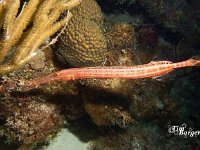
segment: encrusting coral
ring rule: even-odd
[[[56,50],[57,50],[59,55],[67,62],[71,65],[75,67],[89,66],[102,65],[105,61],[107,48],[105,36],[104,37],[102,26],[103,16],[100,8],[96,2],[95,0],[84,0],[82,3],[75,8],[71,10],[71,11],[74,16],[69,22],[69,23],[68,27],[60,37],[58,43],[57,41]]]
[[[135,38],[136,36],[134,29],[134,27],[129,24],[123,23],[119,24],[114,25],[113,29],[110,29],[112,30],[108,32],[107,36],[109,41],[108,48],[110,50],[120,50],[126,48],[132,48],[136,42]]]
[[[39,50],[38,49],[46,40],[56,32],[63,27],[67,25],[68,22],[73,15],[68,11],[67,16],[62,19],[58,21],[61,14],[65,11],[69,10],[79,4],[82,0],[71,0],[67,1],[57,0],[50,0],[46,1],[42,0],[32,0],[23,3],[23,6],[20,11],[20,5],[22,5],[21,0],[2,0],[0,3],[0,17],[1,19],[0,24],[0,28],[3,28],[0,39],[0,74],[8,72],[20,67],[26,62],[36,55]],[[48,45],[53,43],[58,39],[54,38]]]
[[[6,110],[0,112],[0,118],[5,121],[5,125],[1,128],[5,130],[3,130],[3,133],[8,139],[11,142],[23,144],[30,144],[38,142],[43,141],[52,136],[62,127],[64,122],[63,118],[60,114],[58,107],[56,105],[44,102],[43,97],[39,97],[31,96],[27,98],[20,97],[8,99],[5,101],[1,101],[0,106],[0,108]]]

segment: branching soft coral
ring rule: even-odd
[[[41,45],[47,39],[60,29],[65,26],[66,26],[69,20],[73,16],[70,12],[62,19],[58,20],[63,12],[69,10],[74,7],[78,5],[82,0],[38,0],[31,0],[26,3],[24,3],[22,9],[19,8],[21,4],[20,0],[0,0],[0,28],[3,28],[0,38],[0,74],[7,73],[5,72],[11,71],[21,66],[37,54],[38,49]]]

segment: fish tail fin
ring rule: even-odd
[[[200,66],[200,56],[194,56],[189,59],[192,63],[193,65],[191,66]]]

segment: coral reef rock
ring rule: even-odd
[[[194,18],[194,12],[193,12],[191,7],[186,0],[177,0],[173,1],[169,0],[163,0],[159,1],[151,0],[141,0],[140,3],[145,6],[150,15],[156,19],[158,23],[160,23],[164,25],[166,27],[170,29],[174,32],[180,32],[186,35],[188,35],[196,32],[197,30],[197,26],[196,21]]]
[[[100,102],[106,100],[104,99],[99,98],[101,99],[96,100],[92,94],[87,95],[83,94],[84,104],[85,111],[89,114],[95,124],[99,126],[109,126],[116,125],[122,128],[126,127],[126,125],[131,123],[132,121],[130,114],[120,106],[111,105],[108,103]]]
[[[58,129],[62,127],[63,123],[63,118],[60,114],[58,109],[56,105],[50,104],[43,102],[39,99],[37,97],[21,98],[17,97],[19,98],[11,98],[10,100],[2,101],[0,105],[0,108],[5,110],[0,112],[1,121],[2,120],[6,121],[5,122],[5,126],[3,127],[3,131],[4,135],[9,139],[7,140],[17,143],[26,144],[30,144],[45,140],[49,137],[50,138]]]
[[[107,36],[108,36],[109,44],[108,46],[110,50],[121,50],[125,48],[131,48],[133,47],[135,42],[135,38],[134,27],[128,24],[122,23],[124,24],[118,24],[114,25],[113,29],[109,32]]]
[[[147,47],[154,47],[158,45],[158,32],[156,28],[157,27],[155,27],[152,25],[145,25],[147,26],[142,26],[138,32],[138,43]]]

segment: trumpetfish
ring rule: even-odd
[[[59,71],[43,77],[37,79],[27,80],[24,83],[25,89],[26,87],[33,88],[40,85],[45,83],[49,83],[55,81],[65,81],[81,79],[94,78],[110,79],[114,78],[133,79],[137,79],[154,77],[166,74],[173,71],[174,69],[193,66],[200,66],[200,60],[197,60],[192,58],[181,62],[178,62],[174,63],[170,61],[153,61],[147,64],[138,65],[134,66],[102,66],[92,67],[76,68],[72,68]]]
[[[175,69],[179,68],[195,66],[200,66],[200,60],[199,60],[193,58],[180,62],[178,62],[174,63],[170,61],[153,61],[147,64],[138,65],[134,66],[98,66],[94,67],[74,68],[66,69],[53,73],[49,75],[45,76],[35,79],[20,81],[20,83],[11,82],[6,85],[1,85],[0,88],[0,93],[2,92],[20,90],[25,91],[33,89],[37,86],[39,86],[46,83],[50,83],[56,81],[65,81],[81,79],[95,78],[108,79],[116,78],[129,79],[137,79],[155,77],[163,75],[171,72]]]

